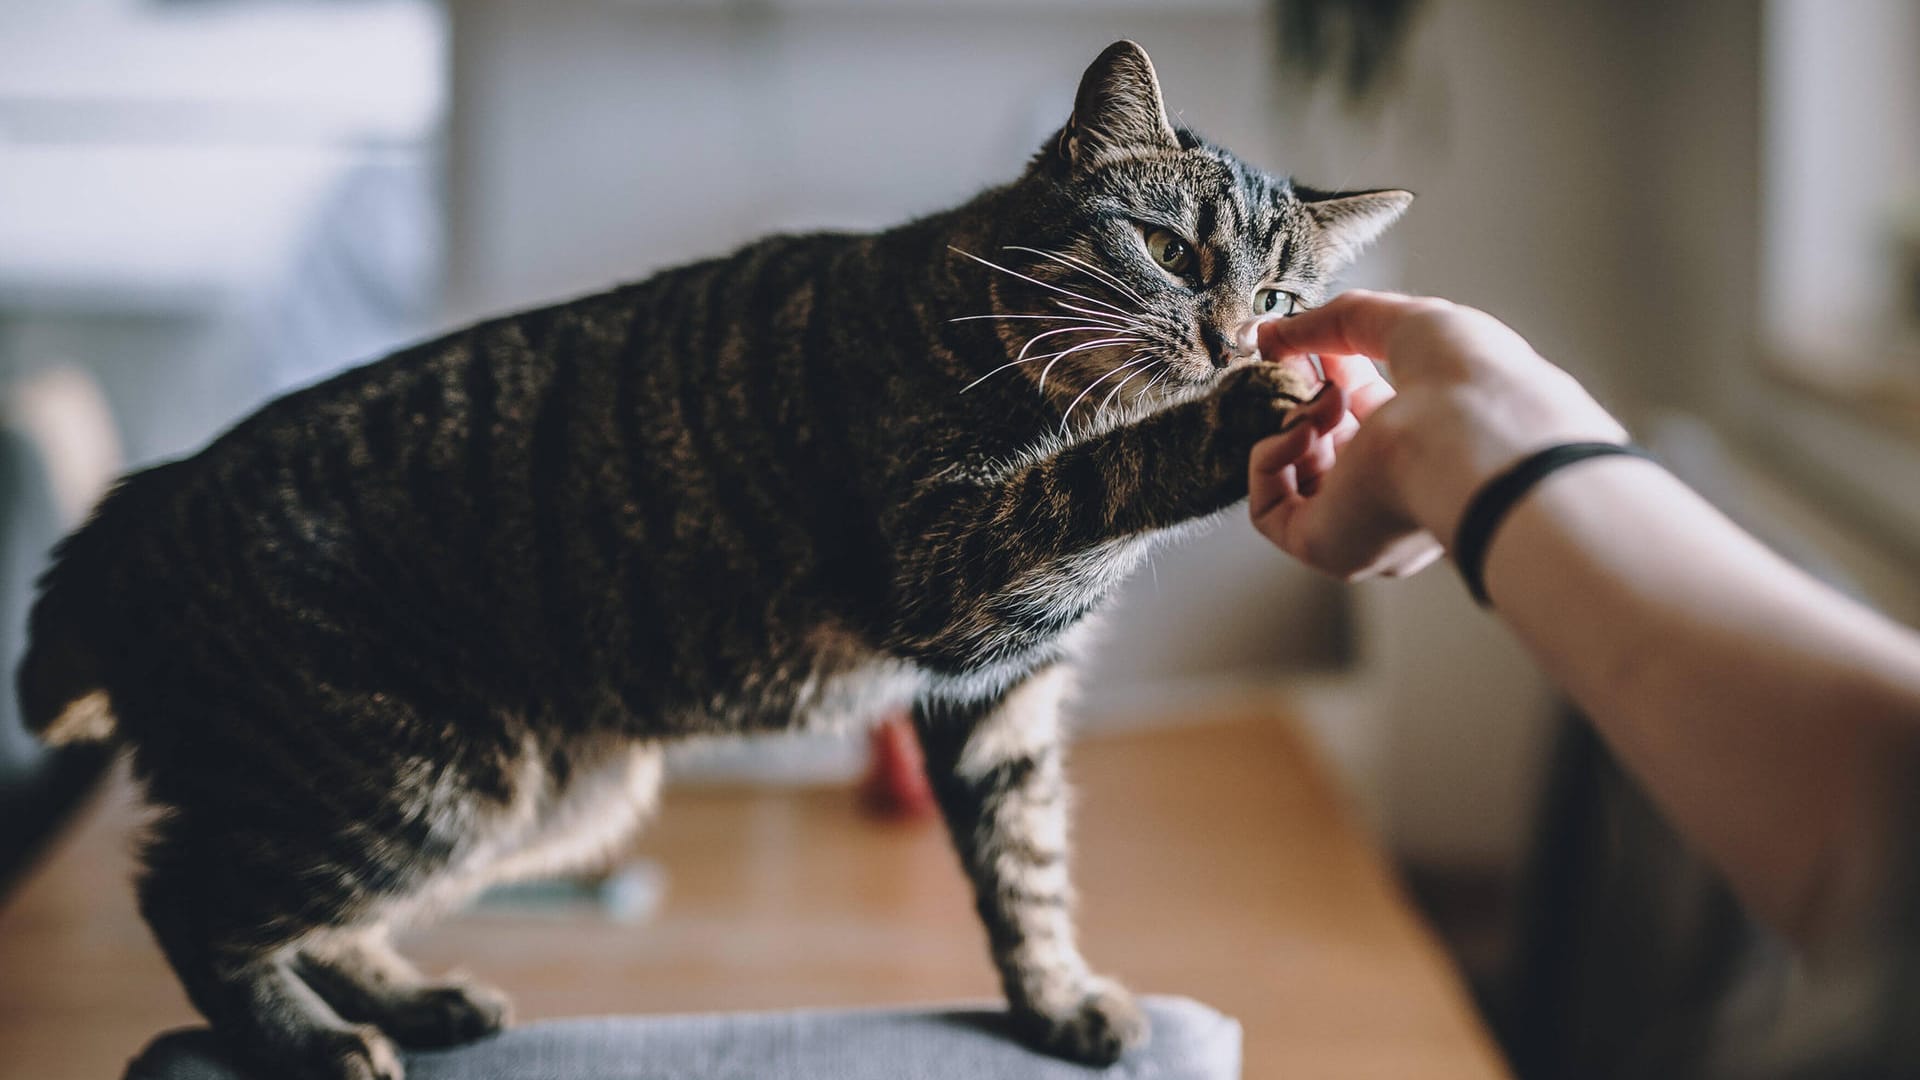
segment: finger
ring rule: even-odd
[[[1324,435],[1337,429],[1349,419],[1345,391],[1333,384],[1326,384],[1318,395],[1290,411],[1280,433],[1256,443],[1250,458],[1250,469],[1253,473],[1274,472],[1291,462],[1307,445],[1306,440],[1317,433]]]
[[[1358,387],[1385,380],[1379,370],[1368,357],[1358,354],[1345,354],[1328,353],[1320,355],[1321,364],[1328,378],[1352,391]]]
[[[1277,548],[1299,560],[1306,562],[1296,540],[1297,527],[1294,522],[1297,514],[1305,504],[1305,500],[1295,497],[1275,497],[1262,504],[1255,504],[1252,519],[1255,529],[1273,543]]]
[[[1374,498],[1363,477],[1348,468],[1333,467],[1318,479],[1312,496],[1286,499],[1278,504],[1262,524],[1262,531],[1281,530],[1283,548],[1319,571],[1348,581],[1379,575],[1385,557],[1398,549],[1409,530],[1408,525]],[[1293,468],[1302,469],[1305,461]]]
[[[1317,492],[1321,478],[1333,468],[1335,459],[1335,447],[1328,437],[1315,437],[1294,465],[1297,489],[1300,495],[1310,498]]]
[[[1360,422],[1350,410],[1333,429],[1325,433],[1326,437],[1333,445],[1336,451],[1343,449],[1361,430]]]
[[[1334,382],[1327,382],[1322,385],[1318,393],[1306,403],[1293,409],[1287,419],[1286,423],[1304,422],[1322,434],[1330,433],[1349,415],[1349,395],[1345,388]]]
[[[1424,302],[1415,298],[1396,294],[1355,291],[1343,294],[1325,305],[1291,317],[1265,320],[1257,326],[1257,339],[1261,353],[1269,359],[1306,353],[1385,356],[1386,343],[1395,322]]]
[[[1272,474],[1293,463],[1307,448],[1314,432],[1312,425],[1302,422],[1295,424],[1279,434],[1266,438],[1255,444],[1250,457],[1250,478],[1256,478],[1264,474]]]
[[[1321,361],[1329,379],[1345,388],[1351,398],[1350,409],[1358,419],[1364,420],[1381,405],[1395,396],[1396,390],[1386,380],[1372,360],[1366,356],[1354,354],[1322,354]]]
[[[1263,521],[1273,510],[1287,499],[1295,495],[1292,465],[1287,465],[1276,471],[1252,473],[1249,479],[1249,514],[1256,526],[1264,531]],[[1274,539],[1278,542],[1280,538],[1275,534]]]

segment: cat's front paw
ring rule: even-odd
[[[1250,448],[1253,443],[1278,432],[1291,410],[1309,399],[1318,389],[1312,377],[1291,366],[1259,361],[1236,369],[1225,375],[1214,391],[1220,427],[1231,441],[1243,442]]]
[[[1117,983],[1104,978],[1091,980],[1076,1003],[1056,1012],[1044,1013],[1033,1011],[1016,1012],[1016,1021],[1024,1038],[1038,1050],[1083,1064],[1102,1067],[1116,1063],[1125,1052],[1145,1045],[1149,1036],[1149,1022],[1129,991]]]
[[[1244,485],[1248,459],[1254,444],[1281,431],[1291,412],[1320,389],[1313,377],[1292,366],[1260,361],[1229,371],[1212,392],[1214,435],[1211,448],[1213,466],[1223,478]]]

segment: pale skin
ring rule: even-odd
[[[1781,560],[1658,465],[1616,455],[1555,471],[1515,506],[1494,534],[1484,567],[1493,609],[1573,699],[1690,843],[1718,867],[1753,915],[1814,954],[1860,942],[1888,895],[1894,853],[1912,847],[1911,789],[1920,771],[1920,637],[1840,595]],[[1445,554],[1468,500],[1488,479],[1535,449],[1567,441],[1626,441],[1626,431],[1575,382],[1492,316],[1440,300],[1354,291],[1317,310],[1250,329],[1266,359],[1294,363],[1305,354],[1320,354],[1330,383],[1291,429],[1257,445],[1250,460],[1251,512],[1256,529],[1278,546],[1323,572],[1348,580],[1414,573]],[[1395,382],[1383,379],[1373,360],[1386,364]]]

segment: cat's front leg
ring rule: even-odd
[[[1018,1031],[1028,1042],[1043,1050],[1081,1062],[1105,1065],[1148,1038],[1147,1022],[1129,993],[1115,981],[1091,973],[1077,946],[1072,914],[1073,895],[1068,871],[1067,793],[1062,772],[1058,711],[1068,672],[1056,665],[988,704],[969,707],[925,703],[915,712],[930,777],[975,894]]]
[[[897,552],[895,590],[902,600],[890,645],[940,665],[962,671],[1004,659],[1007,651],[1033,644],[1034,635],[1053,632],[1070,612],[1046,609],[1036,598],[1073,596],[1087,567],[1083,557],[1109,543],[1154,533],[1219,511],[1247,495],[1250,451],[1256,442],[1282,430],[1291,410],[1313,391],[1310,379],[1274,363],[1256,363],[1228,371],[1208,394],[1056,450],[995,468],[936,466],[884,515],[882,523]]]

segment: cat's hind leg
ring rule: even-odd
[[[549,754],[542,767],[522,778],[535,809],[519,835],[501,840],[503,850],[464,871],[423,886],[421,891],[436,898],[430,908],[450,905],[491,883],[553,876],[605,862],[630,837],[654,806],[661,779],[662,754],[659,747],[618,739],[576,741]],[[426,978],[393,947],[384,924],[324,931],[302,941],[295,970],[344,1018],[376,1025],[403,1046],[425,1048],[449,1046],[490,1035],[506,1025],[511,1013],[509,999],[497,989],[460,977]]]
[[[545,879],[606,867],[628,845],[656,808],[663,776],[663,751],[658,745],[621,738],[576,739],[552,753],[544,770],[545,799],[532,827],[482,870],[486,883]]]
[[[511,1005],[506,995],[495,988],[457,976],[429,980],[393,948],[384,925],[322,932],[301,943],[294,968],[345,1020],[374,1024],[403,1046],[440,1049],[496,1033],[510,1021]]]
[[[198,857],[196,850],[163,834],[147,848],[148,868],[139,885],[139,907],[194,1005],[235,1052],[264,1075],[303,1080],[403,1080],[404,1070],[393,1042],[375,1026],[346,1021],[294,971],[295,943],[313,928],[308,913],[287,915],[274,890],[256,891],[250,883],[218,870],[222,856]]]
[[[1062,772],[1058,712],[1068,673],[1057,667],[1031,678],[998,699],[972,708],[925,702],[915,712],[926,756],[929,777],[969,877],[1018,1030],[1043,1050],[1085,1063],[1107,1065],[1147,1039],[1147,1022],[1128,992],[1115,981],[1092,973],[1077,948],[1068,871],[1067,793]]]

